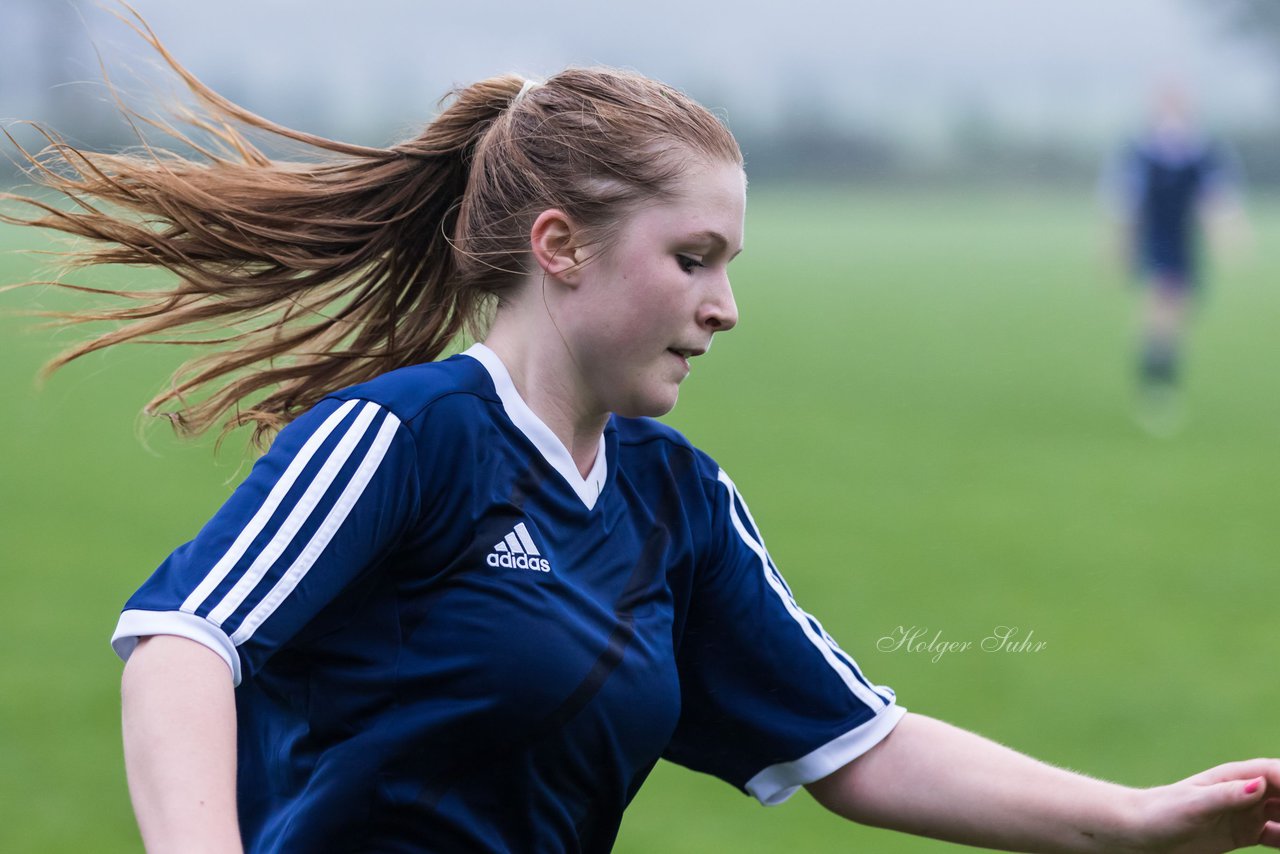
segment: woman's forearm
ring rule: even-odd
[[[1273,802],[1264,805],[1264,797],[1280,788],[1280,762],[1262,760],[1221,766],[1170,786],[1139,790],[1104,782],[1051,766],[963,730],[923,716],[908,714],[884,741],[842,769],[807,787],[817,800],[836,813],[857,822],[988,848],[1035,852],[1226,851],[1243,845],[1280,842],[1274,821],[1280,808]]]
[[[122,683],[124,752],[130,792],[143,841],[148,852],[240,852],[241,844],[235,807],[236,749],[236,717],[232,682],[225,661],[208,649],[183,637],[157,636],[141,640],[126,665]]]
[[[1022,851],[1120,851],[1133,791],[1054,768],[973,734],[921,715],[908,714],[882,743],[835,775],[808,787],[813,796],[833,811],[859,822],[962,843]]]

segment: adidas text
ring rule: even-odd
[[[500,567],[529,569],[544,572],[550,572],[550,562],[544,558],[530,557],[522,554],[518,555],[490,553],[487,558],[487,563],[491,566]]]

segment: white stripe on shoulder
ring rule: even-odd
[[[889,686],[871,683],[862,672],[854,659],[846,652],[840,646],[821,625],[817,623],[816,630],[820,631],[835,653],[845,660],[862,681],[867,684],[877,693],[888,700],[893,700],[896,696],[896,692]]]
[[[257,512],[237,537],[228,550],[181,605],[179,610],[193,614],[243,556],[251,543],[263,529],[316,451],[334,429],[359,401],[349,400],[331,414],[304,444],[270,492]]]
[[[301,553],[272,589],[250,613],[232,635],[232,640],[237,646],[250,638],[258,628],[296,587],[322,553],[359,499],[385,455],[401,423],[396,416],[389,412],[359,466],[322,523]]]
[[[379,407],[376,403],[366,402],[352,423],[274,535],[228,593],[207,616],[211,622],[220,625],[239,608],[286,549],[309,518],[367,430]]]
[[[896,695],[892,688],[871,683],[862,672],[854,659],[841,648],[816,618],[800,609],[790,588],[767,551],[760,528],[754,519],[746,502],[731,481],[729,481],[751,527],[750,533],[753,541],[759,544],[773,578],[777,583],[795,609],[807,619],[813,630],[823,638],[835,654],[845,661],[860,682],[868,687],[887,702],[891,702]]]
[[[729,492],[729,511],[735,529],[744,542],[759,558],[766,581],[808,639],[856,697],[871,708],[877,710],[883,707],[891,701],[870,688],[814,629],[812,618],[800,608],[771,567],[769,557],[762,543],[757,541],[746,529],[735,507],[735,499],[751,519],[747,506],[732,481],[724,471],[720,469],[718,478]],[[752,526],[756,527],[752,518]]]

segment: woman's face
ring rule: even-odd
[[[742,248],[746,181],[741,166],[729,163],[711,163],[692,166],[683,178],[674,198],[642,207],[622,221],[614,239],[581,267],[581,279],[573,308],[561,321],[582,378],[591,410],[631,416],[656,416],[668,412],[676,403],[679,384],[690,372],[690,360],[708,351],[713,334],[732,328],[739,319],[726,268]]]

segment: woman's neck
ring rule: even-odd
[[[584,402],[585,394],[575,381],[578,372],[563,340],[557,335],[522,334],[517,324],[496,320],[484,342],[504,364],[517,391],[525,403],[565,446],[580,474],[585,478],[594,466],[601,436],[608,421],[609,412],[595,411]]]

